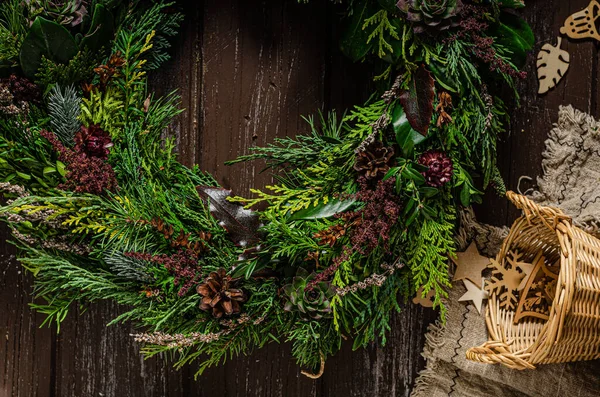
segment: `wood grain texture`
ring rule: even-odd
[[[241,194],[247,194],[249,186],[262,187],[273,180],[267,173],[260,174],[263,164],[242,164],[226,168],[222,162],[247,153],[251,147],[269,143],[276,137],[306,132],[307,128],[300,116],[312,114],[320,108],[342,110],[349,106],[360,103],[368,96],[368,65],[349,65],[337,50],[338,17],[326,0],[315,0],[307,5],[299,5],[293,0],[188,0],[183,3],[186,19],[180,36],[174,46],[174,58],[159,72],[151,76],[150,88],[164,94],[178,88],[185,111],[172,123],[169,133],[177,137],[180,160],[187,165],[198,163],[202,168],[215,174],[219,182]],[[222,366],[207,370],[201,378],[194,380],[194,366],[174,371],[168,358],[142,359],[138,347],[128,335],[133,331],[129,326],[104,326],[122,310],[109,302],[93,305],[83,313],[72,312],[57,335],[55,329],[36,328],[43,319],[29,309],[32,278],[18,268],[11,245],[0,246],[0,396],[207,396],[408,396],[417,372],[424,365],[420,356],[426,327],[436,316],[434,311],[410,305],[395,315],[386,347],[374,344],[365,350],[351,351],[351,343],[344,343],[342,351],[328,361],[324,377],[315,381],[302,376],[291,355],[289,345],[270,345],[247,356],[232,359]],[[536,93],[535,56],[544,43],[554,41],[566,16],[588,5],[586,0],[548,0],[528,3],[524,13],[536,33],[536,46],[528,61],[528,78],[519,84],[523,105],[517,109],[510,105],[513,122],[499,149],[501,171],[511,189],[515,189],[520,175],[539,176],[543,143],[561,104],[570,104],[599,116],[597,96],[598,50],[592,42],[563,40],[563,46],[571,55],[571,68],[557,87],[541,98]],[[482,220],[495,224],[505,224],[516,216],[505,199],[489,194],[479,216]]]

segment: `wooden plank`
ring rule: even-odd
[[[323,397],[330,396],[347,396],[351,397],[374,396],[409,396],[418,372],[424,368],[424,359],[420,356],[425,340],[424,336],[427,326],[437,318],[438,312],[411,304],[403,305],[401,312],[394,314],[391,329],[387,336],[388,340],[385,346],[374,343],[367,348],[352,351],[350,341],[344,343],[342,351],[328,361],[323,379],[323,387],[318,395]]]
[[[248,195],[251,187],[262,188],[273,181],[268,173],[260,173],[265,164],[260,162],[223,166],[224,162],[248,153],[252,146],[262,146],[272,142],[274,138],[306,132],[308,128],[300,116],[311,114],[323,106],[325,99],[325,73],[328,42],[322,38],[327,37],[326,4],[317,2],[307,5],[299,5],[292,1],[283,2],[278,0],[255,2],[231,0],[208,0],[204,2],[202,80],[200,137],[202,150],[197,159],[202,168],[213,173],[220,183],[240,194]],[[311,396],[316,395],[319,383],[300,375],[299,370],[290,354],[290,347],[273,344],[247,357],[235,358],[223,366],[209,369],[196,381],[191,380],[186,386],[186,395],[195,396]],[[306,21],[311,21],[309,30]]]
[[[507,101],[510,110],[511,122],[508,134],[500,143],[498,152],[500,169],[509,189],[517,191],[520,176],[528,176],[534,178],[542,174],[541,163],[545,140],[557,118],[559,106],[570,104],[583,111],[590,112],[592,108],[592,99],[598,93],[592,89],[597,85],[597,51],[594,42],[587,40],[577,40],[563,39],[563,48],[570,53],[571,61],[570,69],[558,86],[547,94],[541,96],[536,93],[538,87],[535,62],[538,52],[545,43],[555,45],[561,26],[570,14],[586,7],[589,2],[585,0],[548,0],[541,2],[528,2],[527,7],[522,10],[522,15],[532,27],[536,39],[534,50],[529,54],[525,69],[528,74],[527,78],[518,84],[518,90],[521,95],[521,106],[517,108]],[[504,198],[489,192],[485,198],[485,206],[477,211],[480,221],[496,225],[510,224],[520,213]],[[523,191],[532,186],[532,183],[523,183],[521,187]]]
[[[51,392],[53,370],[51,364],[52,356],[53,332],[49,327],[39,328],[44,317],[30,310],[28,304],[32,302],[32,275],[26,272],[16,260],[14,246],[4,243],[0,245],[0,396],[4,397],[15,396],[48,396]],[[0,240],[5,242],[9,235],[7,226],[2,224],[0,228]]]

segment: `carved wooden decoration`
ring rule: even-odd
[[[522,255],[512,251],[507,254],[506,266],[493,259],[489,267],[492,268],[492,275],[490,279],[486,281],[485,288],[489,294],[496,293],[499,301],[499,307],[507,309],[515,309],[518,301],[517,291],[528,269],[528,263],[518,261]],[[521,268],[522,265],[525,269]]]
[[[432,308],[433,306],[433,298],[435,294],[435,292],[433,289],[428,292],[424,298],[422,295],[423,289],[421,286],[417,292],[415,297],[413,298],[412,302],[415,304],[419,304],[424,307],[428,308]]]
[[[537,63],[537,74],[539,86],[538,94],[544,94],[556,86],[563,77],[569,68],[570,56],[568,52],[560,48],[561,46],[562,39],[559,36],[556,47],[548,43],[544,45],[538,54]]]
[[[471,301],[474,305],[480,314],[481,314],[482,303],[484,299],[487,299],[489,295],[485,288],[484,289],[485,279],[481,278],[480,284],[482,288],[480,288],[469,280],[465,279],[463,282],[468,291],[457,300],[459,301]]]
[[[546,266],[545,260],[544,256],[540,255],[537,258],[534,269],[526,279],[525,288],[521,291],[519,302],[514,319],[515,324],[524,317],[533,317],[548,320],[551,306],[554,300],[558,275]]]
[[[597,30],[600,26],[600,20],[597,19],[600,17],[600,4],[597,0],[592,0],[586,8],[574,13],[568,17],[560,31],[561,33],[566,35],[571,38],[575,39],[592,38],[600,41],[600,35]]]
[[[465,251],[456,253],[456,257],[451,257],[451,259],[457,266],[454,276],[453,281],[468,279],[475,284],[479,284],[482,276],[482,271],[490,264],[490,259],[480,255],[478,250],[474,242],[472,242]]]

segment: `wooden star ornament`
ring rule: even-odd
[[[456,265],[456,270],[454,276],[453,281],[463,280],[467,279],[476,284],[480,283],[482,276],[482,271],[490,264],[490,259],[484,256],[481,256],[474,242],[472,242],[465,251],[456,253],[456,257],[449,257]]]
[[[464,284],[468,291],[457,300],[460,301],[471,301],[481,315],[482,304],[484,299],[488,299],[489,295],[487,291],[484,288],[485,279],[480,278],[481,288],[480,288],[469,280],[463,280]]]

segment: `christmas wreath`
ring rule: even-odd
[[[146,76],[168,59],[169,39],[176,34],[183,17],[175,3],[101,0],[5,0],[0,13],[0,174],[4,203],[0,212],[12,231],[22,265],[35,275],[35,309],[46,315],[46,323],[61,324],[70,307],[100,300],[114,300],[128,309],[111,322],[132,321],[144,332],[135,336],[148,356],[171,350],[178,358],[178,366],[201,358],[200,372],[228,357],[272,342],[291,341],[298,364],[315,369],[339,349],[343,339],[352,338],[356,349],[376,340],[384,344],[391,316],[405,297],[433,292],[434,304],[444,312],[443,300],[449,287],[448,256],[453,255],[457,208],[481,201],[482,192],[489,184],[503,194],[504,186],[496,165],[496,141],[504,135],[509,110],[501,98],[524,74],[520,70],[534,41],[530,28],[513,10],[525,5],[520,0],[352,0],[335,7],[345,10],[341,49],[352,61],[371,64],[378,89],[367,103],[338,118],[333,112],[307,118],[309,133],[279,139],[231,162],[264,159],[278,183],[247,198],[235,196],[198,168],[187,168],[176,160],[173,138],[163,138],[170,121],[180,113],[176,93],[160,98],[147,91]],[[248,209],[260,203],[260,212]]]

